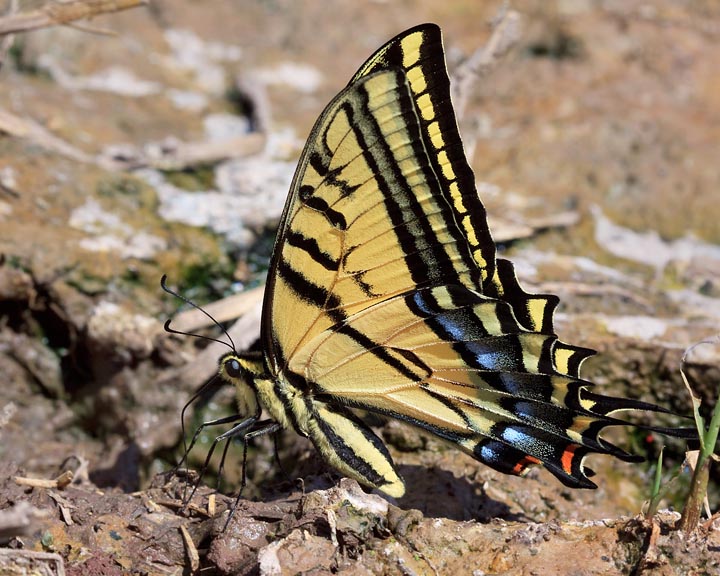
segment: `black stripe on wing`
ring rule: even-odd
[[[449,259],[442,244],[436,242],[436,234],[429,221],[425,209],[420,203],[415,192],[400,168],[387,140],[388,133],[378,122],[370,107],[371,95],[368,91],[362,90],[364,109],[352,111],[351,122],[359,141],[366,143],[363,156],[374,173],[395,233],[405,255],[406,265],[416,286],[433,285],[440,282],[457,283],[461,282],[455,265]],[[396,70],[397,98],[402,115],[402,129],[422,172],[422,181],[432,189],[439,185],[437,174],[432,169],[431,156],[423,145],[419,117],[404,75],[400,70]],[[450,210],[440,212],[444,229],[450,233],[456,243],[462,245],[464,240],[454,221]],[[468,270],[474,268],[469,254],[463,251]]]
[[[385,69],[399,68],[405,71],[410,83],[412,97],[418,109],[428,100],[434,112],[433,118],[419,117],[423,143],[428,152],[432,168],[438,178],[441,192],[451,209],[458,227],[462,230],[475,262],[482,271],[483,283],[494,275],[495,257],[495,246],[487,224],[486,211],[477,193],[474,174],[466,158],[450,96],[450,84],[445,61],[441,30],[435,24],[423,24],[402,33],[391,40],[368,59],[348,84],[353,84],[369,74]]]

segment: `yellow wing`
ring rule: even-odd
[[[470,167],[464,155],[451,102],[439,27],[428,24],[413,28],[391,40],[371,57],[319,117],[303,152],[282,218],[268,277],[263,314],[264,362],[232,354],[222,360],[221,375],[237,384],[242,406],[262,405],[281,425],[290,425],[313,441],[323,456],[341,472],[398,497],[405,488],[382,441],[350,410],[355,407],[387,414],[431,431],[490,466],[507,473],[522,474],[530,464],[542,464],[569,486],[594,487],[581,463],[589,452],[609,453],[629,461],[635,458],[598,437],[604,427],[621,422],[608,415],[624,409],[663,410],[651,405],[593,394],[579,377],[580,364],[592,351],[559,342],[553,332],[552,315],[558,299],[552,295],[528,295],[518,284],[511,263],[497,258]],[[234,377],[240,367],[249,387]]]

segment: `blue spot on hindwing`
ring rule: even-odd
[[[467,342],[463,345],[471,353],[475,360],[477,367],[481,369],[501,371],[515,368],[514,364],[512,361],[513,355],[497,345],[497,341],[488,343],[475,341],[473,342]]]

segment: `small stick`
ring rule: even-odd
[[[196,573],[200,565],[199,554],[189,533],[185,526],[181,525],[179,528],[183,539],[190,564],[190,573]]]
[[[147,0],[76,0],[63,3],[53,2],[37,10],[7,16],[0,19],[0,36],[54,26],[68,24],[77,20],[87,19],[105,13],[116,12],[147,4]]]
[[[455,70],[451,87],[451,96],[458,119],[463,118],[466,105],[473,86],[477,79],[479,74],[492,65],[518,41],[521,33],[521,19],[520,14],[504,5],[494,23],[494,27],[491,37],[485,45],[477,50]]]
[[[72,481],[74,476],[72,471],[66,471],[56,478],[51,480],[16,476],[12,479],[19,485],[28,486],[35,488],[53,488],[62,489],[69,485]]]

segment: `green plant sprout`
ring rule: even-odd
[[[698,342],[686,350],[681,361],[681,367],[680,372],[685,385],[691,396],[695,421],[700,445],[692,477],[690,488],[680,520],[677,527],[684,532],[692,532],[697,528],[700,518],[702,506],[706,501],[706,497],[711,461],[719,459],[715,452],[715,448],[720,428],[720,403],[716,403],[709,426],[706,429],[705,422],[699,411],[701,400],[695,396],[684,371],[684,367],[688,356],[696,347],[702,344],[718,344],[720,339],[715,339]],[[715,396],[720,398],[720,388]]]
[[[664,446],[662,446],[658,455],[653,485],[651,495],[645,515],[646,519],[649,520],[653,518],[657,512],[660,501],[666,490],[661,490],[662,480],[662,467]]]

